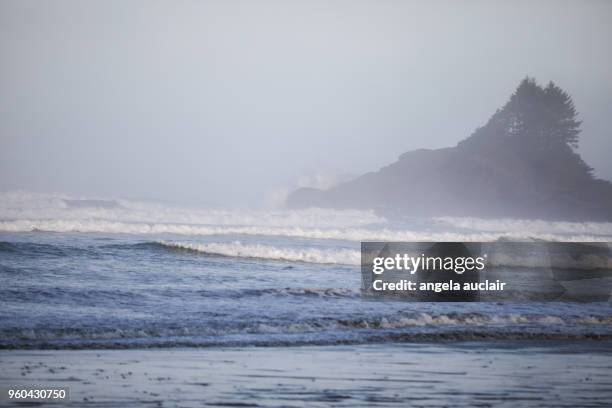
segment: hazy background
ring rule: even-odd
[[[283,190],[299,184],[326,184],[347,174],[359,174],[393,162],[402,152],[416,148],[452,146],[482,124],[503,104],[525,74],[544,82],[552,79],[572,95],[584,122],[580,152],[600,177],[612,179],[610,123],[612,119],[612,1],[543,2],[431,1],[50,1],[0,1],[0,190],[18,189],[81,195],[154,199],[237,206],[266,204],[280,197]]]

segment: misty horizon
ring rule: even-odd
[[[514,3],[456,2],[311,2],[307,3],[261,2],[200,2],[160,3],[143,9],[140,2],[98,2],[85,7],[74,1],[49,2],[3,1],[0,5],[0,50],[3,56],[0,83],[0,191],[54,192],[80,197],[130,198],[234,207],[259,206],[276,203],[293,188],[306,186],[323,187],[391,164],[405,151],[453,146],[473,133],[503,104],[521,79],[528,75],[544,84],[553,80],[573,97],[583,126],[578,151],[597,177],[612,181],[611,147],[608,121],[612,114],[612,78],[609,49],[611,4],[602,1]]]

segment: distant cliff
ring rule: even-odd
[[[424,149],[403,153],[395,163],[327,190],[304,188],[296,190],[288,197],[287,206],[294,208],[305,207],[368,208],[419,216],[450,216],[511,217],[574,220],[612,220],[612,183],[593,177],[592,170],[575,151],[579,143],[580,123],[571,97],[552,82],[543,88],[530,78],[525,78],[504,107],[496,112],[485,125],[454,147],[432,150]]]

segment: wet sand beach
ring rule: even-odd
[[[66,406],[117,407],[160,407],[247,406],[280,407],[323,406],[411,406],[434,407],[450,406],[565,407],[604,407],[612,403],[612,343],[592,341],[570,342],[546,342],[515,341],[423,344],[391,344],[352,346],[323,346],[264,348],[137,349],[127,350],[4,350],[0,352],[0,387],[51,386],[70,386],[71,402]]]

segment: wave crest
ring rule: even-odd
[[[162,235],[166,234],[190,236],[237,235],[258,236],[280,236],[292,238],[320,239],[350,241],[437,242],[491,242],[501,239],[521,241],[537,240],[575,242],[609,242],[611,237],[592,235],[567,235],[544,233],[504,232],[430,232],[424,231],[358,228],[320,228],[293,226],[289,227],[263,226],[226,226],[150,223],[134,223],[99,220],[69,220],[65,219],[47,220],[35,220],[24,219],[9,221],[0,221],[0,232],[31,232],[35,231],[54,232],[99,233],[145,235]]]
[[[42,194],[23,192],[0,192],[0,220],[21,220],[31,223],[42,221],[70,224],[82,222],[87,225],[99,222],[109,224],[131,224],[142,225],[153,224],[157,225],[170,224],[193,226],[215,225],[224,226],[315,227],[336,228],[362,226],[376,224],[385,224],[386,220],[372,211],[364,210],[340,210],[316,208],[293,210],[251,210],[247,209],[235,210],[181,206],[176,204],[118,199],[114,200],[95,198],[72,197],[64,195]]]
[[[436,217],[434,220],[445,225],[468,230],[487,232],[500,232],[530,234],[534,235],[541,234],[567,234],[612,236],[612,222],[578,222],[556,221],[533,220],[504,218],[500,219],[486,219],[471,217]]]
[[[360,265],[360,252],[355,250],[345,249],[324,250],[313,248],[284,248],[267,245],[257,244],[244,244],[238,241],[227,243],[203,243],[173,242],[161,241],[160,244],[169,248],[199,252],[211,255],[215,255],[244,258],[253,258],[286,261],[294,261],[311,263],[328,264]]]

